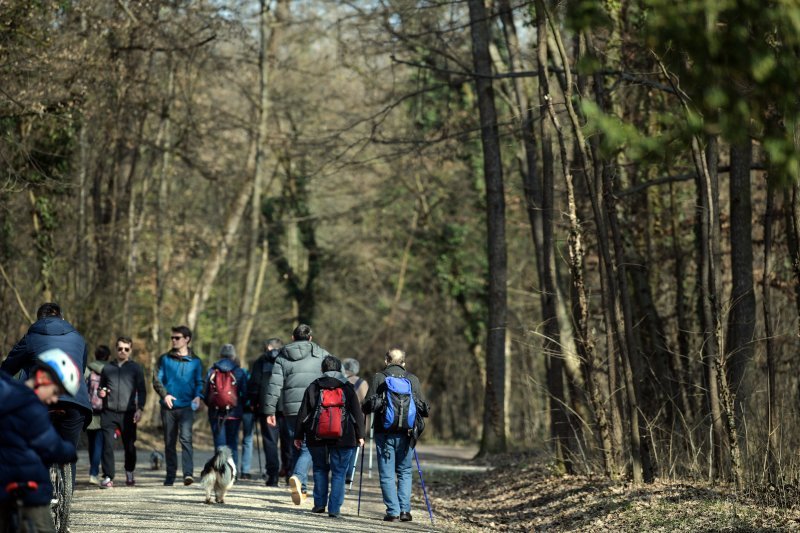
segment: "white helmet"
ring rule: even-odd
[[[38,366],[46,370],[57,383],[71,396],[75,396],[79,390],[80,384],[80,372],[77,366],[70,356],[61,349],[50,349],[37,355]]]

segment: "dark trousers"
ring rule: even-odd
[[[52,418],[52,422],[58,434],[64,439],[72,443],[77,447],[79,442],[81,433],[84,427],[88,425],[86,413],[72,404],[60,402],[50,407],[50,411],[56,413]],[[72,475],[73,489],[75,485],[76,470],[75,463],[72,463]]]
[[[174,480],[177,472],[177,456],[176,445],[179,438],[182,450],[181,461],[184,477],[193,475],[193,462],[192,429],[194,414],[190,406],[181,408],[169,409],[162,406],[161,413],[164,432],[165,448],[166,480]]]
[[[291,464],[292,451],[294,448],[292,440],[290,438],[285,416],[279,413],[276,417],[280,435],[280,454],[281,470],[285,470],[287,477],[291,475],[290,462]]]
[[[263,442],[266,467],[266,471],[268,478],[277,478],[280,469],[278,449],[279,443],[279,437],[280,431],[277,425],[273,427],[266,424],[265,417],[260,415],[259,422]]]
[[[133,421],[135,411],[124,412],[104,411],[101,416],[101,425],[103,433],[103,444],[102,467],[105,475],[113,480],[115,476],[114,445],[115,429],[120,429],[124,452],[124,467],[126,472],[134,472],[136,465],[136,453],[135,442],[137,437],[136,430],[136,425]]]

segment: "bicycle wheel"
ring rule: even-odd
[[[68,533],[69,517],[72,494],[72,465],[67,464],[62,466],[54,465],[50,466],[50,475],[54,490],[51,502],[51,512],[55,528],[58,533]]]

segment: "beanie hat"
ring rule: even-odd
[[[227,358],[232,359],[236,358],[236,352],[235,347],[231,344],[223,344],[220,349],[220,356]]]
[[[347,358],[342,361],[342,365],[345,372],[355,375],[357,375],[359,371],[360,367],[359,362],[355,359],[351,358]]]

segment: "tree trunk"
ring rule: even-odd
[[[489,267],[488,300],[489,311],[486,358],[487,366],[482,438],[480,454],[504,452],[507,446],[504,427],[505,381],[505,347],[507,304],[507,261],[505,237],[505,209],[503,175],[497,119],[491,77],[492,73],[489,49],[489,31],[487,21],[487,13],[483,0],[468,0],[472,44],[473,63],[476,76],[475,80],[479,111],[484,162],[484,175],[486,186],[487,250]]]
[[[771,309],[772,304],[770,283],[772,276],[772,235],[774,191],[772,186],[767,182],[767,191],[766,208],[764,218],[764,254],[762,286],[762,303],[764,315],[768,392],[767,469],[770,482],[775,483],[779,481],[780,454],[779,450],[780,436],[780,424],[779,407],[776,388],[776,371],[778,354],[776,353],[773,338],[774,333],[772,324]]]

